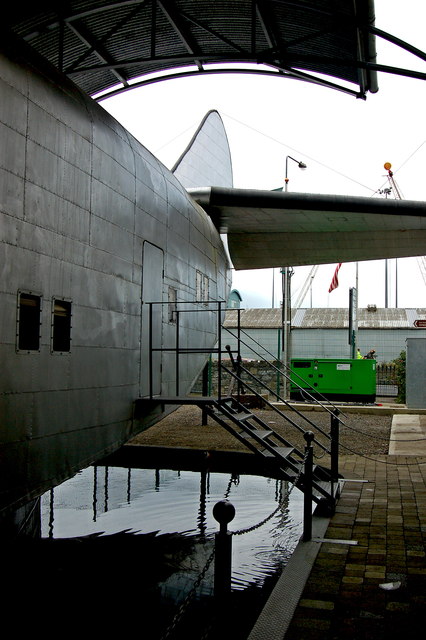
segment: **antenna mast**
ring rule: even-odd
[[[386,198],[393,192],[395,199],[403,199],[402,194],[394,178],[393,170],[392,172],[391,168],[392,166],[390,162],[385,162],[384,167],[387,172],[389,187],[378,192],[380,193],[384,193]],[[388,261],[386,258],[385,263],[385,308],[388,308]],[[395,307],[398,308],[398,288],[397,265],[397,261],[396,259],[395,268]]]
[[[392,173],[391,167],[391,163],[387,162],[383,165],[388,174],[388,179],[390,186],[390,188],[393,192],[395,196],[395,199],[403,199],[403,197],[397,184],[394,178],[393,171]]]

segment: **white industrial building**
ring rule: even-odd
[[[292,311],[288,358],[351,358],[351,349],[349,342],[349,314],[346,308],[305,308]],[[406,338],[426,338],[426,330],[415,326],[416,320],[426,320],[426,309],[377,308],[372,306],[358,310],[357,345],[364,356],[370,349],[375,349],[378,363],[392,362],[406,347]],[[227,310],[222,332],[222,346],[228,344],[235,350],[239,322],[241,333],[241,354],[242,358],[271,360],[281,357],[281,341],[283,321],[281,309],[238,309]],[[260,345],[255,347],[253,340]]]

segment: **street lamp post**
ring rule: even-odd
[[[308,167],[307,166],[304,162],[300,161],[297,160],[290,156],[286,156],[286,160],[285,179],[285,190],[287,193],[288,189],[288,184],[289,180],[288,175],[288,160],[290,159],[296,163],[300,169],[305,169]]]
[[[293,271],[292,267],[284,267],[281,269],[282,277],[282,359],[284,363],[285,373],[289,371],[290,334],[291,316],[291,276],[293,275]],[[296,163],[300,169],[306,169],[307,165],[303,162],[297,160],[291,156],[286,156],[285,175],[285,192],[288,192],[288,184],[289,180],[288,175],[288,161],[289,159]],[[288,387],[286,376],[283,380],[283,395],[286,399]]]

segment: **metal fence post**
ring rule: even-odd
[[[333,483],[338,481],[339,467],[339,462],[338,458],[339,454],[339,420],[338,416],[340,411],[336,408],[331,416],[330,440],[331,439],[330,445],[331,463],[331,471],[332,479]]]
[[[180,383],[179,379],[180,375],[180,371],[179,366],[180,366],[179,357],[180,343],[179,339],[180,327],[180,312],[178,309],[176,312],[176,333],[175,344],[176,354],[175,365],[176,387],[175,385],[176,392],[176,396],[179,396],[180,390]]]
[[[203,369],[202,374],[202,396],[206,398],[209,394],[209,362],[207,362]],[[202,426],[206,426],[208,422],[208,415],[205,408],[205,405],[203,405],[202,410]]]
[[[312,443],[314,439],[314,435],[312,431],[308,431],[303,434],[306,442],[305,451],[304,482],[304,513],[303,536],[303,541],[310,541],[312,537],[312,492],[313,470],[313,447]]]
[[[217,327],[218,339],[218,347],[217,370],[217,387],[218,385],[217,393],[219,402],[221,401],[222,391],[221,387],[222,387],[222,333],[221,329],[222,325],[222,318],[221,320],[222,312],[222,303],[220,300],[218,303],[218,323]]]
[[[227,531],[227,524],[232,521],[235,515],[235,508],[228,500],[217,502],[213,509],[213,515],[220,525],[220,530],[215,535],[215,559],[214,582],[214,592],[216,600],[222,600],[229,596],[231,588],[232,550],[232,533]]]
[[[153,394],[153,332],[153,327],[152,329],[153,321],[153,306],[151,302],[148,305],[149,313],[149,352],[148,356],[149,360],[149,395],[152,400]]]

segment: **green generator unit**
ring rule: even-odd
[[[374,403],[376,399],[376,361],[372,359],[291,359],[290,399],[295,400],[309,401],[309,396],[319,399],[322,397],[331,400],[353,402]]]

